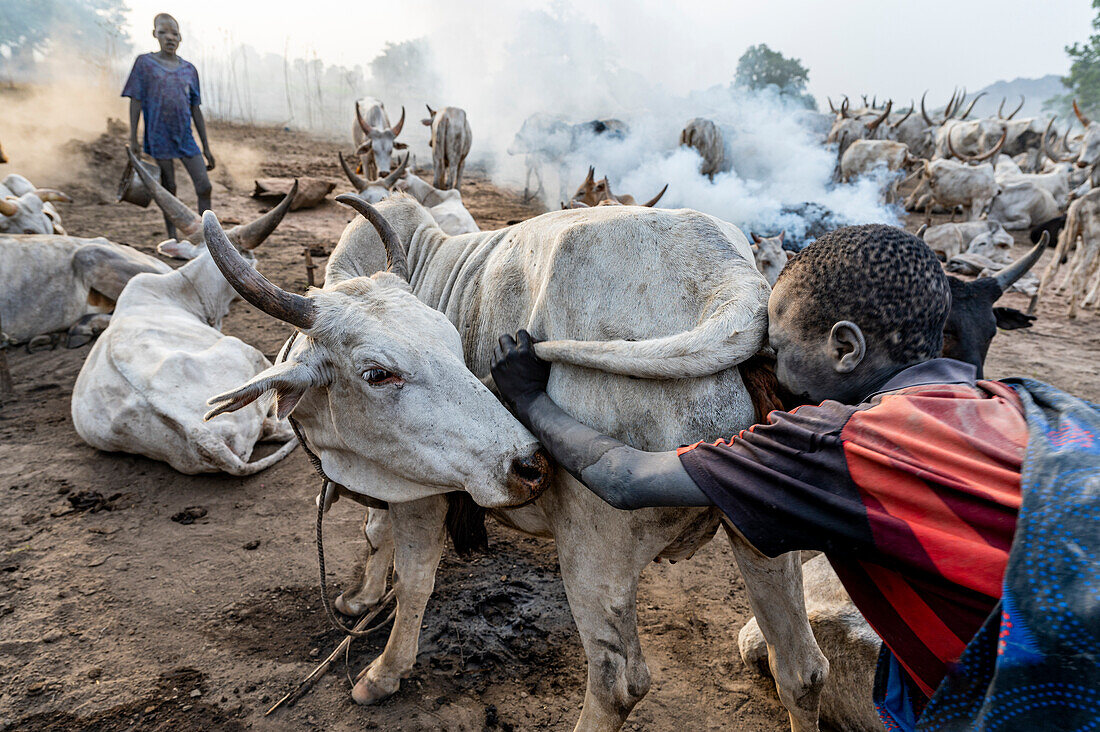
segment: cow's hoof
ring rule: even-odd
[[[381,702],[398,691],[400,684],[400,679],[388,680],[376,680],[371,678],[372,667],[365,676],[356,683],[352,690],[352,696],[355,702],[361,705],[369,705]]]
[[[363,614],[369,607],[353,601],[347,601],[342,593],[334,600],[333,604],[336,610],[344,615],[353,616],[358,616]]]

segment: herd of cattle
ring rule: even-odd
[[[212,211],[200,216],[167,190],[128,152],[132,169],[180,235],[157,246],[160,254],[191,260],[177,269],[125,245],[66,235],[53,204],[68,197],[9,174],[0,193],[0,348],[67,331],[71,345],[98,336],[77,378],[71,414],[79,436],[97,449],[140,453],[185,473],[252,474],[278,462],[301,442],[326,482],[324,509],[337,494],[369,506],[361,572],[334,604],[344,613],[359,614],[382,600],[392,567],[398,605],[388,644],[353,686],[356,701],[373,703],[394,694],[416,661],[421,622],[448,531],[458,547],[470,543],[448,513],[476,503],[511,528],[556,539],[564,584],[589,663],[587,690],[577,729],[617,730],[650,686],[636,625],[635,596],[641,570],[656,558],[688,558],[723,525],[743,575],[755,618],[740,634],[745,663],[771,672],[794,730],[817,729],[819,715],[842,729],[881,729],[869,700],[875,640],[825,563],[808,564],[804,598],[798,552],[770,560],[757,552],[711,508],[614,510],[550,463],[534,439],[495,397],[488,364],[498,335],[525,327],[539,340],[538,355],[555,364],[548,390],[556,401],[587,424],[645,450],[662,450],[737,432],[762,417],[748,361],[764,347],[769,288],[790,257],[784,234],[750,237],[728,222],[688,209],[656,209],[664,190],[642,205],[590,171],[569,204],[502,230],[480,232],[458,191],[472,136],[463,109],[429,109],[434,176],[431,184],[411,173],[400,136],[406,115],[392,126],[381,102],[366,97],[356,104],[353,139],[358,165],[338,160],[357,193],[336,198],[361,214],[347,226],[327,261],[324,284],[303,295],[283,290],[256,271],[256,251],[289,211],[297,186],[259,219],[224,230]],[[967,207],[967,220],[921,230],[950,270],[979,276],[971,281],[951,277],[953,305],[945,331],[945,354],[981,365],[997,328],[1027,327],[1033,317],[993,304],[1010,287],[1020,287],[1048,244],[1050,229],[1061,230],[1052,265],[1031,287],[1036,299],[1062,265],[1072,308],[1096,303],[1100,286],[1100,193],[1091,187],[1100,134],[1080,113],[1084,134],[1051,141],[1052,123],[1003,117],[969,121],[963,93],[933,118],[924,110],[839,106],[826,141],[838,151],[838,183],[879,170],[912,170],[922,178],[911,200],[923,209]],[[574,125],[543,115],[526,121],[510,151],[528,156],[528,188],[539,162],[584,138],[625,134],[625,124],[609,119]],[[272,364],[259,350],[219,330],[236,295],[296,329]],[[715,122],[697,117],[686,125],[679,142],[701,154],[700,175],[713,178],[734,167]],[[1029,254],[1013,263],[1007,230],[1046,225]],[[284,443],[269,456],[249,461],[261,439]],[[884,185],[883,197],[894,197],[900,173]],[[423,450],[426,436],[447,450]]]

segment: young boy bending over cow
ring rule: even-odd
[[[207,172],[215,168],[215,159],[211,152],[202,113],[198,73],[191,63],[178,57],[176,53],[182,38],[177,21],[170,15],[162,13],[155,16],[153,35],[160,47],[159,52],[138,55],[121,95],[130,98],[130,146],[136,154],[138,122],[144,116],[144,152],[154,158],[160,169],[161,184],[171,193],[176,193],[174,161],[180,158],[193,183],[200,215],[211,207],[211,187]],[[169,238],[176,238],[175,226],[166,214],[165,221]],[[192,120],[202,143],[202,155],[191,133]]]
[[[571,418],[544,392],[551,366],[536,357],[537,346],[525,331],[501,338],[492,369],[496,385],[521,419],[566,470],[615,508],[715,505],[756,548],[771,556],[798,549],[824,551],[860,611],[882,639],[874,701],[887,729],[962,729],[974,724],[1020,729],[1076,729],[1096,720],[1100,691],[1100,569],[1095,559],[1100,540],[1096,496],[1100,488],[1100,409],[1051,387],[1031,380],[979,381],[972,365],[940,357],[950,301],[949,284],[934,254],[922,241],[898,228],[872,225],[834,230],[808,247],[780,274],[769,301],[769,337],[782,387],[816,405],[771,413],[765,423],[730,438],[654,453],[636,450]]]

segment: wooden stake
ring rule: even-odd
[[[315,286],[315,280],[314,271],[317,267],[313,262],[311,254],[310,247],[306,246],[304,250],[304,253],[306,265],[305,264],[308,285],[311,287]]]

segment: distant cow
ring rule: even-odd
[[[702,159],[701,174],[713,180],[715,174],[726,171],[724,141],[720,130],[714,122],[708,119],[697,117],[690,120],[685,126],[680,135],[679,145],[695,149]]]
[[[933,161],[925,161],[923,171],[929,190],[923,201],[916,203],[917,207],[926,206],[934,202],[952,211],[957,205],[967,209],[967,220],[976,221],[991,204],[998,190],[992,165],[988,164],[973,166],[951,160],[938,159]]]
[[[38,188],[21,175],[11,174],[0,181],[0,233],[17,234],[67,234],[61,224],[61,217],[51,203],[55,202],[71,202],[71,198],[60,191],[46,188]]]
[[[791,255],[783,246],[786,231],[781,231],[778,235],[771,237],[763,237],[751,232],[753,254],[757,268],[767,279],[770,285],[774,287],[780,272],[786,265]]]
[[[345,175],[363,199],[370,203],[376,203],[387,197],[396,183],[405,173],[409,159],[409,153],[407,153],[395,169],[384,177],[371,180],[367,180],[357,175],[345,159],[342,152],[338,152],[338,158]]]
[[[429,118],[422,120],[423,124],[431,128],[429,144],[433,150],[434,187],[440,189],[459,189],[465,159],[471,149],[472,133],[466,117],[465,111],[457,107],[444,107],[437,111],[428,106]]]
[[[1025,230],[1056,217],[1062,212],[1055,199],[1048,190],[1037,182],[1020,177],[998,182],[998,191],[990,207],[988,215],[989,220],[999,222],[1008,230]]]
[[[855,178],[863,176],[877,169],[893,172],[901,171],[907,166],[918,162],[910,155],[906,144],[887,140],[857,140],[848,147],[841,157],[839,166],[840,180],[848,183]],[[885,195],[886,203],[893,203],[897,200],[898,176],[891,176]]]
[[[58,235],[0,235],[0,322],[5,333],[17,343],[27,341],[37,336],[69,329],[70,340],[90,335],[103,326],[103,314],[111,312],[122,291],[131,278],[140,273],[164,273],[172,270],[167,264],[127,246],[114,243],[104,238],[87,239]]]
[[[650,200],[642,204],[637,204],[635,198],[629,194],[614,194],[611,190],[609,180],[606,176],[597,181],[594,177],[594,167],[590,166],[586,178],[578,188],[571,199],[569,208],[591,207],[603,204],[640,205],[647,207],[654,207],[668,189],[668,183]]]
[[[611,118],[591,120],[586,122],[571,124],[558,117],[537,112],[526,119],[507,150],[509,155],[525,154],[526,171],[524,203],[543,192],[542,165],[549,163],[559,164],[569,154],[597,140],[624,140],[629,132],[627,125],[620,120]],[[530,189],[531,177],[536,179],[538,186],[534,193]]]
[[[928,228],[923,235],[924,240],[940,259],[946,261],[969,249],[971,242],[980,236],[989,236],[993,241],[1011,246],[1014,241],[1013,237],[998,223],[985,220],[959,223],[945,223]]]
[[[836,114],[833,125],[826,139],[827,144],[836,144],[838,148],[838,158],[843,155],[849,145],[860,139],[870,139],[880,136],[880,126],[888,119],[893,104],[890,101],[881,113],[876,110],[865,110],[867,114],[854,114],[849,112],[847,99],[845,100]]]
[[[1029,312],[1034,312],[1039,299],[1053,284],[1054,277],[1064,264],[1066,271],[1055,292],[1069,291],[1069,317],[1076,317],[1079,302],[1088,307],[1100,301],[1100,257],[1100,187],[1071,203],[1053,256],[1041,278],[1039,289],[1029,306]]]
[[[229,421],[208,424],[203,421],[203,404],[210,391],[229,388],[272,366],[259,350],[220,331],[222,321],[236,295],[207,251],[177,270],[134,277],[120,297],[109,326],[93,347],[74,385],[71,408],[73,423],[80,437],[99,450],[134,453],[165,462],[180,472],[190,474],[219,471],[240,476],[254,474],[278,462],[297,446],[288,423],[274,416],[270,399],[262,399],[237,412]],[[274,439],[285,442],[277,451],[255,462],[248,462],[257,440]],[[248,248],[241,248],[253,267],[255,260]],[[296,188],[286,198],[293,199]]]
[[[397,125],[391,127],[388,116],[381,101],[372,97],[365,97],[356,101],[355,106],[356,120],[353,126],[353,137],[364,174],[370,179],[378,178],[391,170],[393,149],[405,149],[408,145],[394,140],[402,131],[405,118],[405,110],[402,106],[401,117]]]

